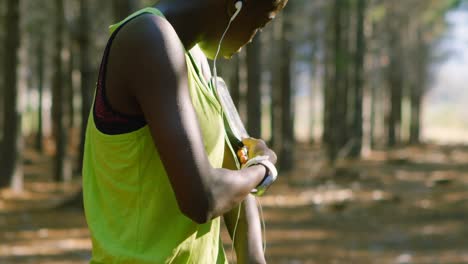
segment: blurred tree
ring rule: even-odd
[[[90,112],[92,102],[94,87],[93,73],[94,73],[91,61],[91,39],[92,35],[89,29],[91,28],[90,17],[90,11],[89,0],[80,0],[79,36],[78,40],[80,52],[80,61],[81,83],[81,131],[80,138],[81,138],[78,167],[81,167],[84,150],[84,141],[88,119]]]
[[[282,97],[281,74],[281,68],[280,66],[281,60],[277,58],[281,51],[282,44],[283,26],[284,14],[280,14],[278,18],[274,22],[272,30],[271,38],[270,42],[272,43],[270,51],[270,57],[271,57],[269,69],[271,73],[271,99],[270,103],[271,121],[270,125],[271,135],[270,144],[274,150],[278,153],[281,149],[282,139],[282,131],[281,127],[282,117],[281,115],[282,111],[281,107]]]
[[[19,63],[18,54],[18,50],[20,45],[19,10],[20,1],[16,0],[7,0],[6,4],[5,31],[2,62],[4,64],[3,87],[3,112],[4,118],[2,150],[0,157],[1,161],[0,165],[2,169],[0,177],[0,186],[3,187],[10,185],[10,184],[20,186],[23,175],[21,170],[22,164],[22,146],[21,123],[21,114],[18,110],[18,80],[17,67]]]
[[[351,67],[352,63],[352,37],[353,29],[352,27],[353,21],[351,0],[340,0],[340,15],[338,23],[339,27],[339,38],[341,41],[339,52],[340,66],[340,70],[335,77],[340,84],[341,85],[337,87],[338,91],[337,105],[334,106],[337,108],[337,114],[335,122],[336,128],[338,128],[340,132],[335,134],[338,145],[337,146],[339,152],[351,139],[352,119],[353,103],[352,105],[353,93],[352,95],[353,88],[351,80],[352,75],[352,71]]]
[[[302,0],[304,16],[305,20],[303,21],[296,19],[296,27],[299,28],[303,27],[309,29],[303,32],[305,38],[303,41],[299,36],[299,43],[307,42],[310,47],[310,52],[307,60],[310,64],[310,77],[311,81],[310,88],[310,98],[309,103],[310,119],[310,143],[315,143],[316,130],[320,127],[318,114],[321,114],[321,109],[317,109],[320,104],[320,94],[324,87],[323,78],[324,62],[323,53],[324,55],[325,39],[324,37],[325,33],[326,21],[323,14],[326,13],[329,2],[324,0],[318,1],[306,1]]]
[[[378,105],[380,98],[380,93],[382,89],[379,84],[381,83],[380,79],[379,62],[380,58],[373,46],[370,56],[370,69],[368,69],[366,76],[369,84],[370,96],[370,108],[369,125],[370,129],[368,137],[369,145],[370,149],[375,149],[377,145],[377,141],[378,119],[379,115],[378,110]]]
[[[76,70],[78,58],[78,39],[79,35],[78,6],[78,1],[65,1],[65,17],[66,21],[65,44],[65,49],[67,55],[65,59],[65,68],[66,68],[64,72],[65,76],[66,94],[65,98],[66,102],[66,113],[68,122],[65,126],[69,129],[73,129],[75,125],[75,106],[74,101],[75,95],[76,85],[73,78],[73,74]]]
[[[262,71],[260,57],[261,59],[261,40],[258,36],[246,47],[247,53],[246,52],[247,62],[247,69],[248,73],[247,80],[248,85],[247,94],[247,128],[251,137],[257,138],[261,138],[261,121],[262,111],[261,88],[261,79]]]
[[[344,146],[347,142],[347,86],[347,77],[348,73],[347,64],[347,38],[344,36],[349,32],[343,32],[343,24],[347,22],[347,14],[344,10],[347,5],[346,1],[335,0],[330,8],[328,26],[326,58],[326,80],[325,97],[324,139],[327,148],[328,158],[331,162],[335,161]]]
[[[319,90],[319,85],[317,81],[318,77],[318,64],[316,59],[313,59],[311,65],[311,71],[310,75],[311,80],[310,89],[309,108],[310,116],[309,137],[309,143],[311,144],[315,144],[316,142],[315,138],[316,122],[315,117],[316,119],[316,112],[317,92],[318,88]]]
[[[231,95],[234,103],[237,109],[239,109],[240,97],[240,58],[239,54],[237,54],[233,56],[231,63],[231,69],[230,84],[229,86]]]
[[[66,104],[66,110],[65,110],[67,118],[67,122],[66,127],[70,129],[74,127],[75,121],[75,115],[74,100],[75,90],[73,78],[73,74],[75,66],[76,56],[76,49],[74,41],[72,33],[68,33],[67,54],[65,76],[65,80],[66,94],[65,98]]]
[[[294,97],[291,74],[294,56],[293,51],[294,41],[293,43],[294,31],[293,21],[294,15],[294,6],[292,2],[290,2],[284,11],[282,35],[280,49],[280,67],[281,79],[280,83],[281,87],[281,132],[282,136],[281,141],[281,148],[279,154],[279,166],[282,171],[291,171],[294,165],[294,147],[295,143],[294,132],[294,108],[293,101]]]
[[[5,6],[5,2],[4,0],[0,0],[0,27],[3,29],[4,27],[4,23],[6,22],[5,13],[6,8]],[[3,60],[0,64],[0,98],[3,98],[3,92],[4,84],[3,86],[4,76],[4,65]],[[3,131],[3,112],[0,112],[0,129],[0,141],[0,149],[2,145]],[[0,43],[4,44],[5,39],[4,41],[5,30],[1,30],[0,31]],[[3,58],[3,54],[4,52],[3,45],[0,49],[0,58]],[[0,100],[0,109],[3,109],[3,101],[5,100]]]
[[[354,61],[354,93],[353,97],[354,101],[354,106],[352,128],[352,137],[354,143],[350,155],[353,157],[360,157],[363,139],[363,97],[364,75],[364,59],[366,47],[365,44],[365,37],[364,32],[365,16],[366,0],[357,0],[356,9],[356,35],[355,39],[356,41]]]
[[[389,14],[386,19],[387,30],[388,34],[388,50],[389,64],[387,70],[387,86],[390,100],[389,107],[387,114],[388,131],[387,132],[387,143],[390,148],[401,142],[402,106],[404,80],[403,75],[404,69],[403,69],[402,34],[401,29],[405,21],[400,12],[398,12],[401,6],[392,3],[389,7]]]
[[[420,1],[413,3],[414,14],[418,19],[411,19],[407,28],[408,37],[406,38],[408,43],[406,49],[413,58],[407,62],[409,67],[413,68],[415,73],[408,77],[408,82],[410,109],[409,144],[420,144],[422,105],[422,100],[427,89],[429,74],[428,76],[429,67],[433,60],[431,57],[431,44],[439,37],[446,27],[444,20],[444,16],[448,10],[457,6],[462,2],[459,0],[453,0],[439,1],[433,0],[431,1]]]
[[[35,147],[38,152],[43,152],[43,101],[44,103],[43,97],[44,85],[45,51],[45,38],[39,37],[36,41],[36,54],[37,58],[36,65],[37,83],[38,91],[38,104],[37,115],[38,125],[36,134]],[[44,24],[42,20],[38,20],[38,33],[42,36],[42,28]]]
[[[389,55],[389,33],[388,28],[389,6],[395,2],[385,0],[379,1],[373,0],[369,2],[369,17],[371,28],[370,33],[366,40],[367,47],[369,48],[370,68],[366,70],[366,79],[368,79],[371,87],[371,97],[370,138],[370,146],[373,148],[386,146],[388,141],[388,109],[390,109],[389,89],[387,84],[388,82],[388,75]]]
[[[34,149],[41,154],[44,150],[44,123],[48,123],[49,116],[44,116],[44,102],[49,99],[44,97],[44,92],[47,85],[49,62],[48,50],[50,46],[47,41],[51,33],[51,23],[54,20],[49,20],[48,16],[53,9],[51,9],[51,3],[41,3],[29,0],[24,0],[20,8],[20,12],[28,12],[28,15],[24,17],[22,24],[23,48],[27,55],[20,63],[19,68],[25,69],[27,73],[24,77],[20,75],[20,79],[26,77],[27,81],[27,90],[24,96],[28,97],[26,104],[26,111],[22,114],[26,119],[35,121],[33,127],[31,122],[25,127],[34,137]],[[44,118],[48,119],[44,122]]]
[[[71,169],[68,163],[69,159],[67,149],[67,132],[65,127],[66,123],[66,115],[64,115],[64,107],[65,103],[64,96],[65,87],[64,79],[63,60],[62,56],[64,48],[64,33],[65,17],[64,0],[55,0],[55,43],[53,59],[54,68],[52,94],[52,110],[53,132],[56,147],[54,167],[54,177],[55,181],[71,180]]]
[[[421,113],[421,108],[423,92],[427,82],[426,68],[428,55],[428,47],[424,42],[421,29],[417,29],[416,36],[417,40],[416,49],[414,54],[416,55],[415,61],[416,65],[415,72],[415,77],[411,87],[410,96],[411,109],[410,132],[410,144],[420,144]]]

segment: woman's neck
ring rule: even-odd
[[[163,13],[165,17],[173,27],[180,39],[186,50],[190,49],[200,41],[205,33],[201,30],[208,28],[204,24],[203,13],[201,9],[197,9],[196,4],[195,6],[196,1],[161,1],[154,6]]]

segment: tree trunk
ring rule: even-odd
[[[371,103],[370,124],[370,131],[369,135],[370,139],[370,147],[371,149],[375,149],[376,145],[376,136],[377,116],[377,112],[376,114],[377,109],[378,97],[377,93],[378,85],[376,81],[375,80],[375,76],[372,77],[371,85],[370,90],[371,88]],[[373,59],[376,60],[377,58]]]
[[[257,138],[261,138],[261,119],[262,115],[261,92],[261,40],[258,36],[251,44],[247,46],[247,65],[248,75],[247,104],[247,128],[251,137]]]
[[[316,71],[317,64],[314,59],[313,61],[312,59],[311,68],[311,73],[310,94],[309,103],[310,121],[310,125],[309,130],[310,128],[309,137],[309,143],[314,145],[315,141],[315,113],[316,93],[316,89],[318,89],[318,85],[314,85],[316,84],[316,76],[317,78]]]
[[[360,157],[362,148],[363,136],[363,101],[364,71],[365,42],[364,29],[366,0],[358,0],[356,10],[357,19],[356,32],[356,43],[354,81],[354,104],[353,123],[353,146],[350,155],[355,158]]]
[[[390,29],[389,28],[390,51],[389,58],[390,60],[388,70],[388,81],[390,97],[390,101],[388,115],[388,135],[387,143],[388,147],[392,147],[400,143],[401,139],[402,102],[403,92],[403,76],[401,58],[401,38],[397,21],[389,21]],[[395,19],[395,16],[390,16],[390,20]]]
[[[332,124],[332,118],[334,115],[335,108],[333,108],[335,96],[335,88],[333,84],[335,50],[333,45],[334,43],[334,37],[336,18],[336,2],[332,5],[330,5],[330,10],[328,10],[327,19],[327,29],[325,32],[324,42],[325,52],[324,67],[325,65],[324,74],[324,78],[323,99],[324,103],[323,120],[323,125],[322,140],[325,145],[328,160],[332,161],[335,159],[334,146]]]
[[[281,68],[279,64],[281,60],[277,59],[271,61],[271,100],[270,104],[271,124],[270,123],[271,135],[270,144],[275,151],[279,153],[281,149],[283,134],[282,136],[281,121],[282,123],[281,116],[282,110],[280,106],[282,98],[281,89]],[[283,25],[282,20],[286,19],[283,14],[279,19],[279,20],[275,22],[273,30],[272,38],[271,42],[274,43],[271,48],[271,57],[276,58],[280,54],[281,50],[282,43],[281,38],[283,30]]]
[[[418,47],[416,52],[417,56],[416,61],[416,79],[412,86],[410,97],[411,109],[410,134],[410,144],[419,144],[420,142],[421,112],[423,92],[424,92],[424,87],[426,84],[426,68],[427,48],[422,36],[421,28],[417,30],[417,47]]]
[[[80,61],[81,83],[81,96],[82,100],[81,105],[81,117],[80,155],[78,167],[81,168],[84,151],[85,133],[92,102],[93,98],[93,89],[94,85],[93,76],[93,72],[90,58],[91,54],[90,50],[91,46],[91,35],[89,29],[91,25],[90,22],[89,0],[80,0],[80,27],[79,31]]]
[[[400,134],[401,126],[401,117],[402,97],[402,93],[401,82],[398,77],[396,72],[390,75],[390,107],[388,119],[388,138],[387,143],[389,147],[392,147],[399,143],[401,138]],[[390,71],[397,70],[393,67],[391,68],[395,69]]]
[[[335,0],[331,12],[329,24],[330,27],[328,39],[328,50],[327,59],[329,65],[326,72],[327,80],[327,87],[325,92],[326,110],[324,135],[326,140],[327,151],[330,162],[334,162],[338,155],[339,151],[345,143],[345,139],[344,135],[347,128],[346,115],[346,105],[347,97],[345,93],[345,84],[344,80],[347,73],[345,53],[343,42],[343,34],[342,30],[343,16],[343,1]]]
[[[239,112],[240,100],[240,59],[239,54],[236,54],[232,59],[231,64],[232,62],[232,72],[230,80],[230,93],[232,98],[235,105]]]
[[[124,19],[134,11],[137,9],[137,1],[135,0],[114,0],[113,3],[113,14],[115,21],[119,21]]]
[[[74,97],[74,93],[75,89],[74,88],[73,75],[75,56],[73,40],[71,34],[70,36],[68,48],[69,50],[69,54],[66,73],[66,80],[67,94],[66,98],[67,104],[67,115],[68,123],[66,124],[67,128],[71,129],[74,128],[75,120]]]
[[[64,45],[63,46],[64,26],[65,22],[64,5],[63,0],[55,0],[55,19],[56,17],[55,26],[55,51],[53,59],[54,67],[52,99],[53,132],[56,143],[56,149],[54,167],[54,178],[56,182],[67,180],[71,178],[71,172],[68,164],[69,160],[67,150],[67,135],[65,126],[64,103],[64,79],[62,53]]]
[[[1,157],[1,163],[2,173],[0,179],[0,187],[4,187],[17,182],[20,184],[22,177],[21,162],[22,164],[22,147],[21,124],[21,114],[18,110],[18,85],[17,67],[19,63],[18,52],[20,41],[19,14],[19,0],[8,0],[6,3],[7,8],[5,28],[4,49],[4,55],[3,59],[4,67],[4,82],[3,80],[4,89],[3,97],[4,133]]]
[[[5,30],[4,26],[6,21],[5,16],[6,18],[5,9],[6,11],[5,1],[1,0],[0,3],[0,26],[3,30],[0,30],[0,81],[0,109],[4,110],[3,109],[4,107],[3,102],[5,101],[1,99],[4,95],[4,73],[5,75],[4,68],[4,56],[4,45],[6,40],[5,37]],[[0,114],[0,129],[0,143],[0,149],[2,149],[3,136],[4,119],[4,115],[1,111]],[[1,157],[0,155],[0,159],[1,161]]]
[[[420,134],[421,118],[420,120],[421,114],[421,102],[422,94],[420,84],[414,84],[411,95],[411,113],[410,136],[410,144],[419,144],[420,142]]]
[[[293,6],[290,4],[286,10],[283,19],[282,41],[280,58],[281,58],[280,70],[281,74],[281,121],[282,139],[281,150],[279,154],[279,166],[282,171],[290,171],[294,165],[293,163],[294,159],[293,155],[295,142],[294,137],[294,108],[292,102],[294,99],[291,79],[293,38],[292,33],[294,29],[292,22],[292,11]]]
[[[38,124],[36,137],[35,144],[35,149],[39,152],[43,152],[43,99],[44,77],[44,60],[45,54],[44,41],[45,41],[43,37],[39,37],[37,43],[37,74],[38,98],[38,107],[37,114]],[[43,26],[42,22],[40,26]]]
[[[340,0],[341,9],[340,7],[339,26],[339,35],[337,39],[340,41],[339,48],[339,70],[338,75],[335,76],[341,84],[338,88],[337,106],[338,113],[334,122],[339,133],[336,133],[337,137],[338,147],[337,151],[339,152],[348,142],[351,136],[353,111],[353,102],[352,100],[354,96],[353,92],[351,63],[352,53],[352,47],[351,43],[352,39],[352,26],[351,5],[350,1],[346,1]]]

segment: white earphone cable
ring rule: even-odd
[[[263,250],[264,256],[266,253],[266,226],[263,214],[263,209],[260,200],[257,198],[255,198],[256,201],[259,207],[260,217],[260,218],[262,225],[262,232],[263,246]]]
[[[255,200],[258,205],[259,209],[261,225],[262,229],[262,237],[263,253],[266,254],[266,226],[263,214],[263,209],[261,203],[259,199],[255,197]],[[237,230],[237,228],[239,223],[242,205],[242,203],[240,203],[237,215],[232,237],[232,246],[231,250],[234,257],[235,251],[235,241]]]
[[[219,55],[221,49],[222,43],[232,23],[239,13],[240,13],[242,6],[241,4],[237,9],[235,13],[230,19],[228,24],[223,34],[222,35],[218,45],[217,49],[213,62],[213,78],[217,78],[217,66],[216,68],[217,59]],[[215,79],[213,84],[216,91],[217,86],[216,79]]]
[[[214,78],[213,84],[216,92],[217,90],[217,66],[216,68],[217,59],[221,50],[222,43],[226,35],[229,30],[232,23],[237,16],[240,12],[242,8],[242,1],[238,1],[236,4],[236,11],[232,17],[231,17],[227,26],[220,39],[215,56],[213,62],[213,71],[212,69],[213,74],[212,78]],[[259,206],[260,212],[260,217],[262,225],[263,241],[263,248],[264,254],[266,251],[266,230],[262,207],[260,202],[256,197],[255,200]],[[234,228],[232,238],[232,254],[235,255],[235,242],[237,230],[240,218],[241,213],[242,203],[240,203]]]

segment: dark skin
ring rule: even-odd
[[[235,239],[234,244],[238,263],[265,263],[265,260],[263,252],[262,237],[259,213],[254,195],[249,194],[242,203],[223,215],[226,226],[231,238]],[[211,77],[209,65],[204,55],[201,51],[195,51],[193,54],[196,60],[200,62],[202,73],[208,81]],[[247,139],[243,141],[246,146],[250,146],[250,156],[253,157],[264,153],[254,153],[254,149],[261,151],[267,146],[263,141],[255,139]],[[233,170],[237,170],[236,163],[233,156],[230,152],[229,148],[226,144],[224,156],[223,168]],[[236,224],[237,223],[236,235],[233,234]],[[255,148],[255,144],[263,145]],[[276,156],[273,157],[276,161]]]
[[[212,55],[222,33],[235,9],[233,0],[216,0],[166,1],[162,0],[155,6],[164,13],[168,20],[151,15],[143,15],[131,21],[119,32],[114,41],[109,55],[106,82],[106,94],[113,109],[129,115],[144,115],[174,191],[180,211],[197,223],[204,223],[223,214],[228,229],[232,234],[238,213],[238,207],[242,202],[240,219],[235,244],[238,263],[265,263],[262,247],[260,221],[256,204],[250,193],[264,178],[267,170],[262,166],[254,166],[240,170],[236,169],[233,156],[226,152],[224,156],[223,168],[213,168],[208,160],[195,111],[192,105],[188,87],[187,71],[185,59],[185,50],[189,50],[199,42]],[[257,30],[267,24],[285,4],[278,6],[272,5],[273,0],[248,0],[237,19],[233,23],[223,45],[221,56],[230,57],[253,37]],[[262,140],[247,139],[243,141],[249,150],[250,158],[259,155],[268,155],[271,162],[276,163],[276,155]],[[208,80],[210,71],[204,56],[201,53],[198,59]],[[176,148],[178,155],[173,155]]]

